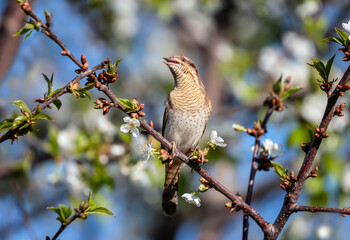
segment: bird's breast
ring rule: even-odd
[[[164,137],[170,141],[174,141],[176,144],[176,148],[188,155],[189,150],[193,149],[197,146],[200,139],[205,129],[209,115],[208,116],[208,112],[203,109],[198,110],[196,114],[189,112],[181,111],[177,111],[174,109],[168,109],[167,116],[167,121],[164,130]]]

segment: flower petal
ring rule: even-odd
[[[127,124],[123,124],[122,126],[121,124],[120,131],[124,133],[128,133],[130,130],[130,126]]]
[[[136,128],[132,128],[131,130],[132,134],[134,137],[138,137],[139,135],[139,130]]]
[[[217,138],[217,131],[212,131],[210,137],[210,139],[214,141],[215,143],[215,138]]]

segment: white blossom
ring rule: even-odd
[[[262,152],[269,155],[270,157],[275,158],[279,157],[283,155],[282,149],[282,145],[278,143],[274,143],[271,139],[265,139],[262,143],[262,147],[261,145],[258,151],[258,155]],[[254,152],[254,146],[253,144],[250,148],[250,151]]]
[[[222,147],[226,147],[227,145],[221,137],[217,135],[217,131],[212,131],[211,134],[210,138],[211,140],[209,141],[217,146]]]
[[[348,23],[342,23],[342,27],[347,31],[350,32],[350,21],[349,19]]]
[[[126,123],[122,125],[121,124],[120,131],[124,133],[128,133],[131,132],[134,137],[135,137],[139,136],[139,132],[138,127],[140,126],[140,122],[136,119],[128,117],[124,117],[123,120]]]
[[[265,139],[262,144],[263,151],[264,151],[270,155],[273,158],[279,157],[283,155],[282,149],[282,145],[278,143],[274,143],[271,139]]]
[[[181,196],[181,197],[185,199],[185,201],[192,204],[198,206],[196,207],[200,207],[201,206],[200,201],[201,201],[200,198],[197,197],[195,193],[186,193]]]
[[[141,146],[140,145],[141,152],[141,156],[140,158],[143,163],[146,163],[150,157],[152,153],[151,142],[145,144]]]

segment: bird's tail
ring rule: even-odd
[[[182,161],[175,158],[171,166],[170,167],[168,163],[166,163],[165,170],[165,180],[163,193],[162,198],[162,205],[163,213],[168,216],[172,216],[176,213],[176,209],[178,202],[178,185],[180,173],[180,170],[182,165]]]

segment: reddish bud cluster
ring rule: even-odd
[[[281,108],[285,105],[284,104],[280,99],[278,96],[271,95],[265,99],[264,104],[265,105],[267,105],[273,107],[274,109],[275,110],[279,112],[283,111],[283,108]]]
[[[225,207],[230,208],[229,212],[232,213],[236,211],[238,211],[242,209],[238,206],[237,205],[237,201],[232,201],[234,202],[227,202],[225,205]],[[242,198],[238,193],[237,195],[241,200]]]
[[[342,104],[336,106],[336,108],[334,112],[334,115],[340,117],[344,116],[344,113],[342,113],[343,109],[344,111],[346,107],[346,103],[342,103]]]
[[[326,138],[330,135],[326,133],[325,134],[325,130],[324,128],[318,129],[320,128],[316,128],[316,130],[315,137],[318,138]]]
[[[344,84],[343,86],[339,84],[337,86],[339,90],[339,94],[340,96],[344,96],[345,91],[349,90],[350,89],[350,85],[348,84]]]
[[[343,52],[345,55],[343,59],[341,60],[344,61],[349,61],[350,59],[350,45],[345,48],[342,48],[338,49],[338,50]]]
[[[172,160],[172,156],[164,149],[160,149],[159,151],[160,155],[158,157],[164,164],[168,159]],[[170,162],[169,165],[170,167]]]
[[[98,109],[103,109],[103,115],[106,115],[109,111],[110,107],[114,104],[111,103],[107,100],[103,98],[100,98],[95,101],[95,108]]]
[[[21,7],[26,14],[27,14],[31,11],[31,7],[29,3],[27,1],[23,3],[22,2]]]
[[[294,171],[291,171],[289,175],[284,178],[280,178],[281,182],[280,186],[282,189],[287,191],[288,192],[292,186],[297,180],[297,177],[296,179]]]
[[[247,128],[246,131],[248,134],[257,138],[261,136],[265,133],[265,131],[261,126],[260,121],[256,121],[258,122],[254,122],[254,126],[253,129]]]
[[[317,176],[318,168],[316,165],[315,167],[310,173],[308,176],[309,177],[316,178]]]
[[[198,148],[194,151],[193,152],[191,160],[198,163],[203,164],[208,162],[208,158],[207,160],[205,157],[208,153],[209,152],[209,148],[206,148],[202,150]]]
[[[331,82],[327,83],[325,83],[320,85],[320,89],[325,92],[328,93],[330,91],[331,91],[333,83]]]
[[[111,74],[107,72],[104,69],[101,74],[100,72],[99,76],[98,74],[98,79],[101,83],[105,84],[107,83],[111,83],[115,82],[118,75],[118,72],[116,72],[113,74]]]

